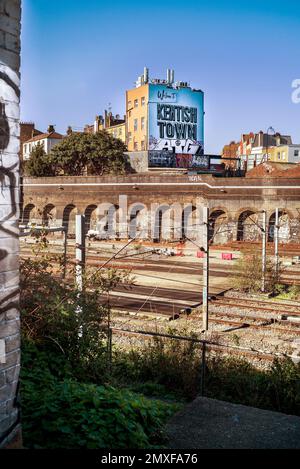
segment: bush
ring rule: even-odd
[[[233,277],[233,287],[240,291],[253,293],[257,293],[261,291],[262,281],[262,257],[255,252],[243,254],[236,264],[235,267],[236,271]],[[274,292],[278,283],[280,272],[276,273],[274,261],[270,258],[267,258],[266,262],[265,283],[265,292]]]
[[[27,343],[24,347],[22,372],[21,373],[22,423],[24,443],[26,448],[53,448],[73,449],[88,448],[148,448],[163,442],[164,438],[161,429],[164,423],[179,407],[158,401],[148,400],[140,395],[124,390],[118,390],[109,386],[99,386],[79,383],[72,378],[72,368],[63,366],[61,371],[66,377],[61,381],[57,376],[57,369],[54,375],[49,366],[49,358],[47,354],[39,353],[34,346]],[[62,360],[55,360],[52,366],[62,365]]]
[[[175,391],[179,396],[184,397],[192,398],[196,396],[199,390],[201,355],[201,346],[193,342],[171,339],[163,339],[159,337],[154,337],[142,350],[132,350],[126,353],[115,350],[113,357],[113,375],[118,380],[125,380],[132,383],[143,382],[152,382],[166,387],[169,392]],[[172,334],[172,329],[167,332]]]
[[[33,259],[29,258],[21,261],[20,270],[21,299],[20,304],[22,321],[21,328],[23,339],[34,341],[41,351],[55,352],[69,362],[76,374],[76,379],[99,383],[103,381],[107,367],[107,329],[110,319],[110,307],[103,302],[103,294],[107,294],[110,290],[123,281],[130,282],[129,274],[113,269],[108,269],[104,271],[91,271],[87,270],[84,279],[83,291],[79,291],[73,283],[62,279],[62,268],[57,263],[58,259],[39,252],[40,259]],[[75,274],[72,270],[69,274],[74,278]]]
[[[275,359],[269,370],[258,370],[254,365],[244,359],[219,355],[207,357],[204,395],[211,398],[277,411],[293,414],[300,416],[300,364],[294,364],[291,359]],[[200,392],[201,382],[201,346],[177,340],[155,338],[140,351],[135,350],[125,353],[115,352],[113,367],[113,376],[116,381],[125,385],[125,381],[132,389],[142,389],[144,393],[165,396],[192,399]],[[146,383],[141,386],[137,383]]]

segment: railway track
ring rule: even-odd
[[[270,312],[280,314],[287,314],[287,313],[291,315],[300,316],[300,305],[292,304],[285,304],[277,302],[272,302],[265,300],[260,300],[244,299],[238,300],[234,298],[229,298],[217,298],[210,301],[210,304],[217,306],[228,306],[236,308],[250,310],[248,309],[254,310],[263,311],[267,313]],[[267,307],[262,305],[269,305]],[[277,309],[279,308],[285,308],[283,309]],[[292,308],[298,308],[296,309],[290,309]]]
[[[243,356],[251,358],[253,360],[261,360],[271,362],[273,362],[275,356],[284,356],[282,355],[267,353],[263,351],[244,349],[240,347],[236,347],[218,344],[212,344],[206,341],[206,350],[216,352],[221,352],[230,355],[239,356],[237,357]],[[128,337],[126,336],[131,336],[137,338],[142,341],[148,341],[153,339],[153,335],[149,332],[143,331],[128,330],[116,328],[113,327],[112,330],[113,334]]]

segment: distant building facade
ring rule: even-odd
[[[84,133],[96,133],[101,130],[105,130],[111,135],[115,138],[120,139],[126,145],[126,134],[125,115],[123,119],[117,114],[115,117],[112,113],[105,110],[104,116],[100,115],[96,117],[93,125],[86,125],[84,129]]]
[[[145,67],[143,75],[138,78],[135,89],[126,91],[126,143],[129,152],[148,152],[148,167],[192,168],[197,166],[204,152],[204,95],[203,91],[191,88],[187,82],[174,82],[174,70],[167,70],[167,80],[149,78],[149,71]]]
[[[43,146],[46,153],[49,154],[53,147],[62,140],[64,136],[56,132],[55,131],[54,126],[50,125],[48,129],[47,133],[41,133],[31,138],[23,143],[23,148],[22,152],[24,160],[28,160],[32,151],[36,146],[37,144],[41,144]]]
[[[283,163],[300,163],[300,144],[291,144],[289,145],[280,145],[269,148],[268,153],[269,153],[269,157],[268,161],[272,162]]]
[[[23,144],[32,138],[42,134],[43,133],[35,128],[35,124],[32,122],[21,122],[20,125],[20,155],[21,161],[23,158]]]
[[[222,152],[222,158],[228,168],[232,168],[234,169],[239,165],[240,161],[238,158],[238,154],[239,142],[231,141],[229,144],[224,146]]]
[[[281,135],[279,132],[274,135],[270,135],[261,131],[257,133],[242,134],[239,146],[237,152],[237,157],[241,159],[243,166],[248,170],[252,168],[261,163],[269,161],[273,153],[272,147],[273,149],[281,145],[292,145],[292,141],[291,136],[285,135]],[[282,162],[288,162],[288,160],[284,161]]]

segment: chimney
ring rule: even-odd
[[[52,133],[56,131],[55,130],[54,125],[49,125],[48,128],[48,133]]]
[[[148,84],[149,78],[149,69],[146,67],[144,67],[144,74],[143,76],[145,85],[147,82]]]
[[[280,133],[276,133],[276,137],[275,135],[276,139],[276,146],[279,146],[281,143],[281,137]]]
[[[167,69],[167,84],[171,84],[171,70],[169,69]]]
[[[174,84],[175,80],[174,70],[172,68],[171,73],[171,84]]]
[[[66,132],[69,137],[73,132],[72,127],[70,126],[68,126],[67,131],[68,132]]]
[[[263,146],[263,138],[264,132],[262,131],[260,131],[258,135],[258,145],[259,147]]]

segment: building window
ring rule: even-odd
[[[141,100],[141,106],[145,106],[145,97],[142,97]]]
[[[141,150],[144,151],[145,149],[145,141],[141,141]]]
[[[284,161],[285,157],[285,152],[283,152],[282,154],[282,158]]]
[[[123,129],[119,128],[119,136],[123,135],[122,134],[122,130]]]
[[[299,157],[299,150],[294,150],[294,155],[295,157]]]
[[[277,158],[280,159],[280,152],[277,153]]]
[[[134,151],[138,151],[138,143],[136,142],[134,142]]]
[[[138,106],[138,99],[135,99],[134,102],[134,107],[137,108]]]
[[[132,136],[131,132],[128,132],[128,142],[131,142],[132,140]]]
[[[128,101],[128,108],[129,110],[132,106],[132,102],[130,101]]]
[[[142,117],[141,120],[141,130],[144,130],[145,126],[145,117]]]
[[[137,131],[138,129],[138,119],[134,119],[134,131]]]

